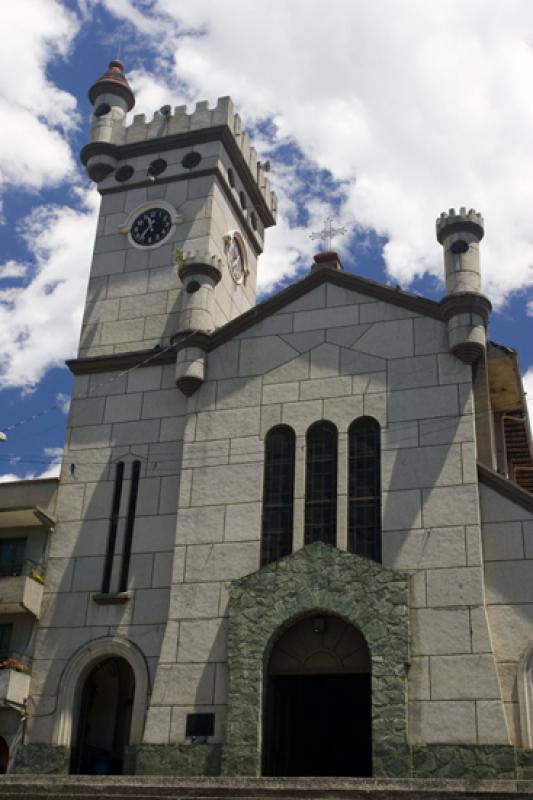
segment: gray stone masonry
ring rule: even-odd
[[[212,711],[223,721],[212,742],[226,742],[227,697],[225,685],[227,584],[258,569],[259,561],[264,435],[275,423],[292,425],[297,437],[293,547],[296,551],[304,544],[305,434],[311,424],[325,418],[336,424],[339,435],[338,545],[346,549],[347,431],[352,421],[363,414],[374,416],[382,427],[383,565],[412,574],[410,623],[412,632],[409,680],[409,741],[414,744],[509,744],[509,737],[485,611],[470,367],[448,353],[444,322],[429,325],[414,312],[394,307],[361,295],[338,291],[325,283],[208,354],[205,381],[185,428],[175,547],[179,565],[172,582],[164,661],[160,659],[145,731],[145,742],[157,745],[184,742],[184,714],[197,710]],[[197,670],[196,684],[175,694],[186,664]],[[418,331],[424,331],[424,354],[415,355]]]

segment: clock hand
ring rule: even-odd
[[[155,220],[152,220],[144,231],[140,238],[140,240],[144,240],[149,231],[152,229],[155,222]]]

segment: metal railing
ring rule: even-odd
[[[37,562],[31,559],[25,559],[21,561],[16,560],[8,561],[0,561],[0,578],[15,577],[23,576],[36,578],[38,580],[44,577],[44,568],[42,562]]]

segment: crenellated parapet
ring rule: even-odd
[[[98,132],[106,124],[102,117],[94,121],[89,143],[82,151],[82,160],[88,168],[91,161],[93,179],[99,181],[102,175],[109,174],[113,165],[137,152],[144,145],[144,149],[161,152],[178,147],[181,139],[185,144],[194,136],[194,142],[209,141],[219,138],[231,149],[230,157],[239,154],[241,163],[255,184],[270,215],[275,220],[277,209],[277,199],[267,176],[268,162],[261,163],[247,133],[243,128],[241,117],[235,111],[231,97],[218,98],[216,105],[210,109],[207,101],[197,102],[194,111],[189,113],[186,106],[177,106],[172,110],[169,105],[156,112],[150,120],[145,114],[136,114],[128,125],[125,115],[107,125],[105,142]],[[111,166],[102,169],[94,168],[97,161]]]
[[[482,214],[476,211],[472,208],[467,211],[465,207],[461,207],[458,212],[453,208],[446,212],[442,212],[436,222],[437,239],[442,244],[447,237],[455,233],[463,233],[467,232],[476,237],[478,242],[484,237],[484,220]]]

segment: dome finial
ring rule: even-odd
[[[116,94],[126,101],[128,112],[132,109],[135,103],[135,98],[124,72],[124,64],[119,58],[115,58],[109,64],[108,70],[93,84],[89,90],[89,96],[90,102],[94,105],[99,95],[106,93]]]

